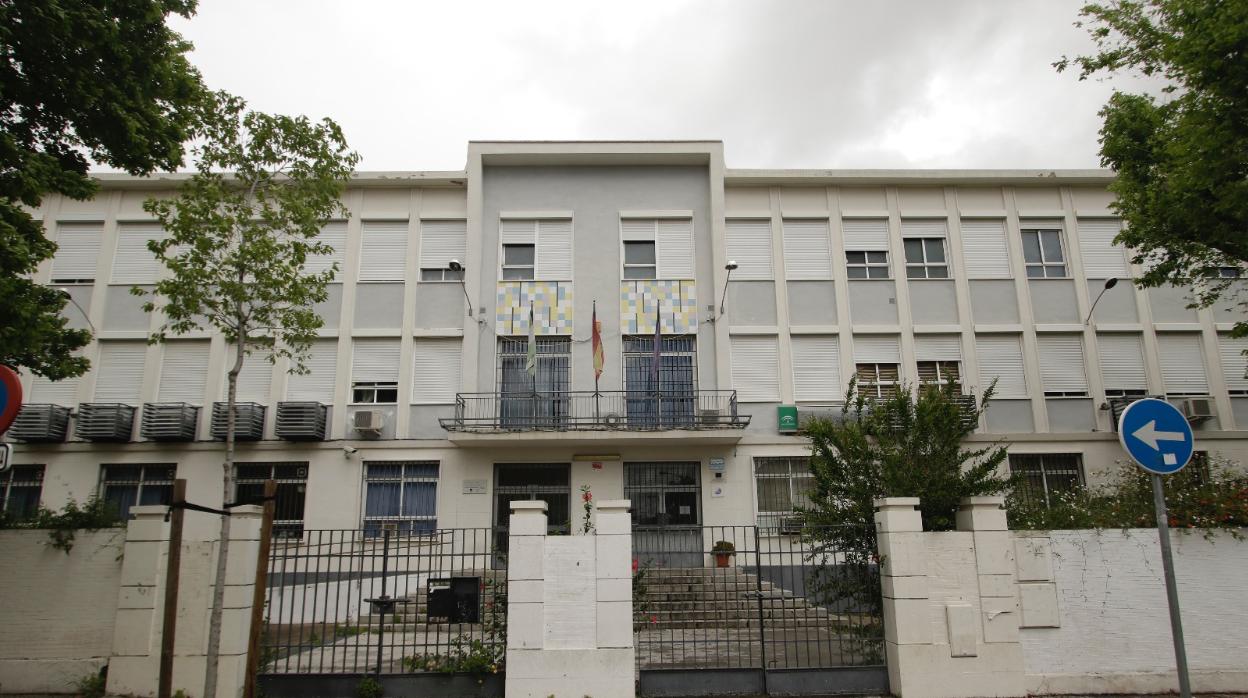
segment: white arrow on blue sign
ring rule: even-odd
[[[1142,468],[1152,473],[1163,475],[1175,473],[1185,467],[1192,457],[1194,448],[1194,434],[1188,421],[1179,410],[1167,402],[1152,397],[1132,402],[1120,415],[1118,428],[1120,442],[1132,459]]]

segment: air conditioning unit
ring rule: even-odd
[[[720,423],[721,419],[721,411],[718,409],[698,409],[697,411],[698,423],[705,425],[715,425]]]
[[[1214,402],[1211,398],[1201,397],[1196,398],[1187,398],[1183,400],[1181,404],[1183,413],[1189,420],[1204,420],[1216,416],[1216,410]]]
[[[800,535],[803,527],[800,518],[796,516],[786,516],[781,518],[779,526],[779,532],[784,535]]]
[[[353,426],[355,430],[362,432],[380,433],[384,424],[384,416],[382,412],[378,410],[360,410],[353,413]]]

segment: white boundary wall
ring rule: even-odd
[[[1051,694],[1090,693],[1152,693],[1178,690],[1157,532],[1149,529],[1088,531],[1057,531],[1041,534],[1015,533],[1020,542],[1029,537],[1049,541],[1052,575],[1057,591],[1060,628],[1023,627],[1021,635],[1028,692]],[[1236,541],[1229,532],[1218,531],[1208,541],[1198,532],[1172,532],[1177,580],[1193,690],[1200,692],[1248,692],[1248,540]]]

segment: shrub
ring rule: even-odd
[[[123,526],[116,509],[112,504],[92,495],[82,507],[72,499],[58,512],[40,506],[33,516],[23,519],[16,519],[0,514],[0,528],[42,529],[48,531],[49,545],[68,554],[73,546],[76,532],[80,530],[94,531],[106,528]]]

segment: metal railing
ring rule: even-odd
[[[293,539],[274,538],[269,564],[268,604],[262,643],[261,674],[308,674],[493,673],[502,672],[506,645],[506,570],[494,568],[491,530],[487,528],[440,529],[427,534],[405,535],[385,528],[380,533],[357,530],[309,530]]]
[[[883,627],[879,604],[878,566],[834,549],[845,536],[787,535],[780,530],[746,526],[693,526],[634,530],[634,630],[639,670],[740,669],[783,670],[882,666],[884,662]]]
[[[454,417],[440,419],[441,425],[449,431],[479,432],[604,430],[643,431],[676,430],[744,429],[749,423],[751,416],[738,414],[736,390],[687,390],[662,392],[612,391],[573,391],[512,393],[457,393]]]

